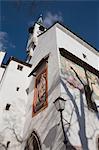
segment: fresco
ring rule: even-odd
[[[66,82],[70,83],[67,85],[71,86],[69,87],[73,89],[75,88],[79,89],[82,93],[85,92],[85,88],[87,87],[85,87],[88,83],[89,87],[89,90],[91,94],[89,95],[92,95],[92,99],[95,100],[99,100],[99,79],[96,75],[92,73],[87,70],[86,70],[80,66],[67,59],[61,55],[60,54],[61,66],[61,75],[66,81]]]
[[[37,75],[35,81],[34,95],[33,106],[33,115],[31,116],[34,116],[47,107],[48,103],[48,85],[47,81],[48,83],[47,78],[47,67],[46,67],[42,70],[43,71],[38,74]]]

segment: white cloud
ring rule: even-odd
[[[9,47],[14,49],[15,47],[16,49],[16,45],[14,44],[10,41],[9,40],[8,33],[6,32],[0,31],[0,50],[4,50],[8,48]]]
[[[3,38],[7,37],[7,32],[0,31],[0,40],[5,39]]]
[[[55,13],[53,13],[49,11],[49,12],[46,13],[44,18],[43,21],[43,22],[46,27],[50,27],[50,26],[54,24],[52,23],[58,22],[56,21],[63,22],[62,12],[61,14],[61,12]],[[35,22],[34,19],[33,21],[31,21],[28,23],[28,27],[33,26]],[[36,21],[37,21],[37,20],[36,19]]]
[[[44,19],[44,25],[47,27],[51,26],[51,25],[57,21],[62,22],[63,22],[63,18],[61,13],[60,12],[56,14],[52,14],[51,12],[47,12],[47,13]]]
[[[16,49],[16,45],[11,43],[10,42],[10,47],[14,49],[15,47]]]
[[[6,49],[2,47],[4,47],[2,42],[0,42],[0,50]]]
[[[7,32],[4,32],[0,31],[0,50],[6,49],[6,46],[8,41],[7,40],[8,35]]]

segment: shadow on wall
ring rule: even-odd
[[[62,127],[61,128],[61,124],[59,121],[59,124],[57,124],[49,130],[49,131],[43,142],[44,146],[45,144],[46,149],[49,148],[51,149],[49,150],[53,150],[55,149],[53,149],[55,145],[56,149],[55,150],[58,148],[56,147],[60,145],[59,144],[58,142],[57,146],[54,144],[56,144],[56,140],[58,140],[59,141],[61,145],[60,149],[57,150],[76,150],[75,147],[73,147],[68,138],[67,136],[68,145],[67,143],[67,148],[66,148],[64,143],[63,140],[64,142]],[[60,133],[57,131],[60,130]],[[58,132],[59,135],[57,135]],[[53,121],[55,121],[54,119]]]
[[[48,96],[50,96],[55,89],[56,87],[57,89],[57,87],[60,83],[60,79],[61,79],[58,73],[57,71],[53,78],[54,79],[50,88],[48,92]]]
[[[89,150],[88,145],[88,140],[86,136],[86,131],[85,118],[84,105],[82,93],[80,91],[80,112],[73,96],[66,85],[62,79],[61,82],[66,92],[70,98],[71,101],[74,107],[77,118],[78,123],[79,127],[79,131],[78,134],[81,142],[82,148],[84,150]],[[56,124],[54,127],[50,129],[45,139],[44,140],[43,144],[44,144],[46,148],[50,148],[50,150],[54,150],[53,149],[55,142],[57,133],[57,129],[58,127]],[[57,72],[56,75],[54,79],[55,79],[53,83],[48,92],[48,94],[49,96],[58,85],[60,82],[60,76],[57,75]],[[67,136],[68,142],[67,149],[68,150],[75,150],[75,149],[71,144]],[[64,145],[61,149],[61,150],[65,150],[65,149]],[[62,141],[61,138],[60,140]],[[67,133],[65,134],[67,135]],[[68,133],[68,130],[67,131]]]
[[[54,127],[50,129],[43,143],[46,147],[46,148],[50,148],[50,150],[54,149],[53,148],[53,146],[55,142],[57,131],[57,127],[59,126],[55,125]]]
[[[78,150],[71,145],[67,145],[67,148],[65,148],[65,145],[63,145],[60,150]]]
[[[60,142],[61,140],[61,148],[58,150],[77,150],[71,143],[69,140],[68,136],[67,135],[66,133],[66,138],[68,142],[67,143],[65,147],[64,140],[63,134],[62,133],[59,139]],[[61,128],[61,133],[62,131],[62,126]],[[53,150],[54,150],[54,149],[53,148]]]
[[[76,116],[78,121],[79,129],[78,134],[81,142],[82,148],[84,150],[89,150],[88,145],[88,140],[86,136],[86,132],[85,119],[84,105],[82,93],[80,91],[80,112],[74,98],[73,97],[73,96],[66,85],[62,79],[61,82],[68,96],[69,96],[72,103],[75,109]]]
[[[51,149],[49,150],[55,150],[53,149],[55,142],[55,141],[57,137],[57,131],[59,127],[60,126],[56,125],[54,127],[50,129],[47,135],[44,140],[43,144],[45,145],[46,149],[49,148]],[[53,79],[53,83],[48,92],[48,95],[50,95],[55,89],[59,84],[61,80],[60,76],[59,76],[57,72],[55,75],[54,81]],[[75,147],[73,147],[68,138],[67,136],[68,141],[67,150],[76,150]],[[64,144],[62,143],[62,146],[60,150],[65,150],[66,148]],[[60,139],[60,141],[63,142],[63,133],[61,134],[62,136]],[[62,130],[62,126],[61,128],[61,132],[64,132]],[[53,116],[54,111],[52,114]],[[60,125],[61,127],[61,124]]]

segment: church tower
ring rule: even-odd
[[[43,21],[42,16],[41,14],[37,22],[35,22],[33,26],[32,26],[28,29],[29,35],[29,36],[26,49],[27,55],[27,57],[26,62],[29,63],[33,55],[33,52],[38,43],[38,35],[42,34],[45,30],[46,32],[46,29],[43,24]]]

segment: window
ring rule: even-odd
[[[18,70],[22,71],[23,67],[24,66],[18,65],[17,67],[17,71]]]
[[[83,52],[82,56],[83,54],[83,58],[87,58],[87,57]]]
[[[35,131],[33,131],[26,144],[26,146],[24,150],[41,150],[41,146],[39,138],[37,135]]]
[[[34,26],[32,28],[31,26],[28,30],[29,33],[33,34]]]
[[[29,88],[27,88],[26,90],[27,96],[29,93]]]
[[[39,29],[40,31],[44,31],[46,29],[44,27],[40,25]]]
[[[17,86],[16,91],[19,91],[19,87],[18,88]]]
[[[12,104],[6,104],[6,106],[5,110],[9,110],[9,109],[11,105]]]

